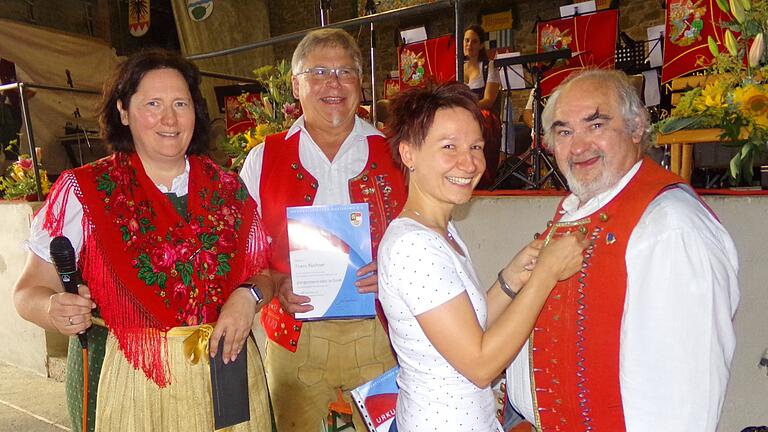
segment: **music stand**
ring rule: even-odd
[[[541,80],[544,73],[552,67],[556,60],[570,58],[571,54],[570,48],[555,51],[498,59],[493,64],[498,67],[504,67],[522,63],[525,70],[534,78],[534,113],[533,117],[534,139],[533,145],[508,168],[502,168],[495,182],[488,190],[494,190],[512,174],[521,180],[529,187],[533,189],[539,189],[551,176],[562,188],[566,183],[554,164],[543,150],[541,139]],[[528,177],[517,172],[522,167],[531,167],[532,171]],[[545,175],[541,175],[542,164],[546,166],[548,170]]]

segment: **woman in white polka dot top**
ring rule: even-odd
[[[499,281],[487,290],[481,289],[466,248],[451,222],[452,208],[468,201],[485,168],[480,114],[474,94],[463,84],[450,83],[406,92],[393,103],[389,137],[395,158],[409,171],[409,196],[402,213],[390,225],[379,247],[379,296],[389,323],[390,337],[401,367],[397,380],[400,387],[395,418],[399,432],[422,431],[458,432],[502,430],[495,417],[495,405],[489,385],[513,359],[531,331],[536,318],[554,284],[574,274],[581,266],[583,249],[588,243],[581,234],[564,237],[544,247],[537,240],[519,252],[499,274]]]

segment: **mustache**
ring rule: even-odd
[[[577,157],[569,157],[567,161],[568,166],[571,170],[575,164],[580,163],[597,157],[604,161],[605,153],[600,151],[594,151],[586,155],[582,154]]]

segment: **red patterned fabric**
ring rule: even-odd
[[[262,200],[262,214],[265,226],[272,239],[272,251],[271,268],[284,273],[290,273],[286,207],[312,205],[316,195],[318,183],[301,164],[299,158],[299,132],[286,139],[287,132],[266,137],[259,194]],[[405,183],[401,170],[391,158],[387,142],[382,136],[368,136],[369,155],[364,170],[357,176],[349,181],[350,198],[353,203],[369,203],[373,254],[375,258],[378,244],[388,225],[400,212],[406,200]],[[268,338],[294,353],[301,328],[301,321],[296,320],[284,311],[276,298],[261,310],[261,322]]]
[[[146,174],[138,154],[119,153],[64,174],[52,189],[50,202],[58,202],[73,190],[83,208],[83,246],[80,257],[81,270],[104,320],[118,341],[121,350],[132,365],[143,372],[162,388],[170,382],[164,333],[173,327],[215,322],[222,306],[236,286],[267,266],[268,246],[257,215],[255,204],[237,175],[223,170],[207,158],[189,155],[188,211],[186,221]],[[43,226],[51,235],[61,235],[65,206],[48,205]]]
[[[663,55],[663,64],[661,78],[662,84],[691,72],[706,68],[711,61],[713,57],[708,47],[708,36],[712,36],[721,48],[723,46],[725,29],[718,24],[723,21],[730,21],[730,17],[718,7],[715,0],[696,1],[690,0],[667,0]]]
[[[574,431],[578,430],[623,431],[625,427],[619,379],[619,344],[627,277],[625,258],[627,245],[632,232],[650,202],[667,188],[684,181],[649,159],[645,159],[638,172],[618,195],[595,213],[581,220],[594,244],[585,251],[585,265],[581,271],[567,280],[557,284],[550,295],[537,321],[531,338],[530,353],[535,414],[541,431]],[[545,234],[545,238],[579,228],[571,224],[558,224],[557,219]],[[562,202],[555,215],[561,217]]]
[[[537,53],[569,48],[575,56],[557,67],[551,69],[545,73],[541,85],[543,97],[549,96],[556,87],[572,73],[588,67],[596,67],[606,69],[613,69],[615,61],[615,50],[618,28],[618,10],[612,9],[582,15],[542,22],[537,24]]]

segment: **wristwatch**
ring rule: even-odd
[[[244,288],[249,290],[249,291],[256,301],[256,304],[259,305],[264,301],[264,294],[255,284],[251,283],[243,283],[238,286],[238,288]]]

